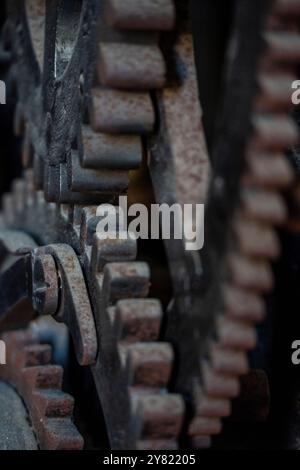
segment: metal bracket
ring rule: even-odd
[[[68,245],[52,245],[37,248],[35,242],[27,235],[21,232],[9,231],[0,231],[0,271],[2,266],[2,272],[0,276],[0,330],[22,327],[28,323],[38,315],[52,315],[57,321],[65,323],[69,328],[73,341],[78,362],[82,365],[89,365],[95,362],[98,350],[95,323],[80,263],[74,250]],[[7,258],[12,258],[9,262]]]

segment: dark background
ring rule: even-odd
[[[10,63],[9,58],[9,54],[4,49],[3,42],[2,40],[0,48],[0,80],[4,81],[6,85],[7,98],[6,105],[0,105],[0,196],[9,190],[12,180],[16,177],[20,176],[21,172],[20,157],[20,140],[14,136],[13,127],[14,111],[16,100],[11,73],[9,70]],[[0,1],[0,26],[2,31],[6,16],[5,1]]]

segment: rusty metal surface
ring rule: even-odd
[[[32,297],[34,310],[40,314],[49,315],[53,315],[57,312],[59,299],[59,286],[58,275],[54,259],[51,255],[47,255],[35,256],[33,253],[32,262]]]
[[[148,157],[150,173],[157,202],[171,204],[175,203],[184,204],[196,204],[205,203],[209,184],[210,174],[210,163],[202,123],[202,113],[198,97],[196,70],[194,65],[192,36],[184,30],[178,37],[171,53],[175,55],[175,78],[177,82],[167,85],[163,91],[156,96],[160,125],[159,134],[150,140]],[[199,288],[199,278],[201,274],[201,269],[198,254],[185,251],[185,240],[170,240],[166,244],[174,289],[183,304],[181,309],[185,310],[189,308],[189,295],[192,290]]]
[[[149,95],[145,93],[130,93],[118,90],[110,90],[98,88],[92,88],[92,101],[93,105],[91,121],[94,129],[99,132],[115,134],[149,134],[154,130],[155,118],[153,106]]]
[[[240,377],[248,372],[247,352],[255,346],[257,339],[255,326],[265,315],[264,295],[274,287],[271,264],[281,253],[276,227],[286,223],[288,212],[281,191],[291,185],[294,175],[283,153],[298,142],[298,131],[290,116],[290,95],[286,89],[299,60],[299,36],[285,25],[285,18],[297,17],[299,10],[293,1],[275,2],[264,27],[254,5],[241,1],[235,13],[236,25],[233,38],[240,47],[231,49],[228,58],[230,64],[224,95],[231,104],[223,113],[224,122],[212,155],[208,155],[199,100],[191,34],[184,20],[184,2],[176,2],[179,24],[162,53],[159,33],[175,27],[175,5],[170,1],[147,2],[108,0],[100,5],[96,1],[76,3],[70,24],[66,20],[66,11],[55,3],[47,5],[45,63],[40,60],[43,46],[40,35],[43,20],[32,10],[28,29],[15,1],[11,2],[9,26],[18,75],[34,78],[34,87],[18,83],[19,102],[16,126],[18,132],[25,131],[23,158],[27,170],[24,179],[15,183],[11,194],[4,198],[3,225],[30,233],[43,245],[35,266],[38,280],[50,287],[36,285],[35,306],[42,313],[50,313],[66,323],[73,337],[78,363],[90,366],[103,410],[111,447],[115,449],[177,449],[182,439],[191,447],[208,447],[212,436],[222,432],[222,419],[231,414],[231,400],[240,393]],[[157,203],[208,203],[207,253],[185,252],[183,241],[167,242],[166,247],[173,284],[174,297],[165,316],[159,300],[147,298],[152,280],[149,265],[138,261],[136,242],[129,237],[102,240],[96,236],[96,205],[111,202],[128,188],[131,170],[139,167],[145,149]],[[46,447],[81,447],[80,439],[60,430],[57,415],[70,414],[71,402],[52,394],[24,389],[22,376],[6,372],[28,398],[29,407],[35,399],[40,415],[50,414],[49,429],[37,424]],[[44,348],[29,352],[30,370],[25,369],[27,383],[59,387],[59,371],[35,370],[31,361],[43,361]],[[247,91],[236,95],[234,85],[241,84],[240,70],[247,75]],[[249,42],[250,17],[256,27]],[[68,55],[61,45],[64,40],[70,45]],[[24,354],[15,358],[22,365]]]
[[[83,440],[72,422],[72,416],[74,403],[72,397],[61,391],[63,369],[58,366],[50,365],[51,355],[51,346],[38,344],[38,340],[30,330],[22,330],[17,332],[4,333],[3,337],[7,345],[7,364],[1,368],[0,376],[15,388],[26,404],[35,433],[39,448],[46,450],[80,450],[83,446]]]
[[[77,257],[72,248],[67,245],[49,245],[40,250],[47,255],[51,255],[55,260],[62,284],[61,289],[61,295],[59,309],[54,313],[57,320],[65,323],[68,327],[73,338],[77,359],[80,365],[91,365],[95,360],[97,355],[98,343],[92,311],[81,267]]]
[[[4,450],[37,450],[38,447],[36,441],[33,431],[28,420],[28,414],[20,397],[19,397],[14,389],[4,382],[0,382],[0,413],[1,417],[0,446],[1,451]],[[12,426],[12,421],[13,423],[13,429]]]
[[[23,326],[38,315],[53,315],[58,321],[63,322],[67,325],[73,338],[76,353],[79,364],[88,365],[95,362],[98,344],[92,310],[79,261],[73,249],[68,245],[56,244],[30,250],[24,246],[25,253],[4,270],[0,278],[0,285],[5,295],[1,297],[0,309],[1,327],[3,329],[8,326]],[[23,238],[20,231],[16,233],[20,234],[14,240],[27,242],[31,239],[26,234]],[[7,249],[11,248],[12,240],[10,242],[2,243],[2,247]],[[14,243],[15,254],[21,252]],[[12,232],[2,232],[2,238],[4,236]]]
[[[100,46],[98,72],[101,84],[105,86],[109,86],[114,88],[140,90],[160,88],[165,84],[165,78],[166,70],[162,54],[157,46],[114,43],[109,44],[107,43]]]
[[[290,185],[293,179],[292,172],[289,168],[284,156],[284,150],[294,144],[298,139],[298,133],[293,121],[289,116],[290,98],[286,92],[284,105],[282,96],[280,96],[280,106],[274,106],[274,100],[270,102],[270,87],[261,86],[258,93],[261,98],[256,100],[252,114],[253,133],[248,138],[248,143],[245,152],[247,163],[244,180],[240,190],[240,198],[233,216],[234,234],[230,233],[228,237],[233,237],[227,258],[227,275],[230,283],[224,288],[225,300],[223,315],[219,316],[216,323],[217,337],[217,344],[226,351],[231,350],[247,351],[255,346],[257,340],[254,328],[246,319],[250,313],[254,321],[263,319],[263,302],[258,297],[271,290],[273,283],[270,261],[279,256],[279,245],[274,226],[284,223],[287,219],[287,209],[279,190],[285,185]],[[235,379],[247,371],[247,363],[245,355],[240,367],[236,357],[233,361],[233,366],[226,370],[228,363],[220,367],[212,352],[209,364],[203,365],[204,377],[202,384],[204,396],[213,396],[222,382],[218,383],[218,376],[224,382],[225,376],[229,381],[225,396],[236,396]],[[276,70],[280,68],[282,58],[278,52],[273,52],[272,45],[265,51],[265,62]],[[265,417],[268,406],[268,392],[261,394],[257,391],[263,402],[261,406],[256,402],[257,419]],[[269,159],[264,159],[264,171],[269,177],[257,178],[257,165],[258,155],[269,155]],[[217,433],[220,429],[215,422],[215,427],[198,428],[198,433],[201,437]],[[292,71],[295,64],[296,57],[292,54],[284,58]],[[238,297],[232,297],[241,294],[250,296],[243,308]],[[194,435],[199,423],[191,422],[190,434]],[[263,375],[261,388],[266,388]],[[208,416],[202,410],[198,416]],[[282,35],[282,45],[286,44],[284,35]],[[279,49],[280,37],[275,47]],[[259,69],[258,76],[265,71]],[[279,178],[272,176],[278,172]],[[256,396],[252,390],[253,401]],[[225,191],[223,195],[225,201],[226,197]],[[221,416],[217,413],[213,416]]]
[[[171,0],[161,0],[153,2],[150,2],[146,0],[130,0],[125,4],[120,0],[106,0],[104,13],[106,21],[110,26],[127,30],[132,30],[136,29],[141,30],[148,30],[163,31],[172,29],[175,25],[175,19],[176,13],[173,1]]]
[[[184,405],[182,398],[178,395],[168,393],[167,388],[174,358],[171,346],[158,341],[162,318],[162,309],[159,301],[145,298],[149,291],[150,272],[146,264],[132,261],[136,250],[133,241],[121,240],[104,240],[99,243],[95,237],[96,248],[92,252],[92,265],[94,269],[89,276],[90,291],[93,304],[101,314],[96,316],[97,329],[103,333],[103,341],[99,342],[99,351],[97,361],[92,370],[97,388],[101,397],[111,442],[112,448],[116,449],[137,448],[163,448],[164,444],[171,448],[178,448],[177,440],[183,423]],[[118,263],[112,262],[110,253],[123,261]],[[117,388],[118,394],[113,393]]]
[[[220,418],[229,414],[228,399],[238,396],[239,390],[239,377],[248,371],[246,352],[255,347],[257,340],[253,322],[262,320],[265,314],[262,296],[273,288],[273,277],[269,261],[278,257],[280,253],[279,242],[274,227],[286,222],[288,214],[286,204],[279,191],[292,183],[293,176],[283,151],[298,142],[298,130],[289,115],[291,107],[290,96],[286,90],[278,97],[273,87],[279,87],[277,80],[284,74],[288,63],[288,72],[294,74],[297,61],[297,36],[292,38],[283,32],[269,33],[269,22],[263,34],[267,39],[267,47],[259,76],[276,69],[276,76],[272,71],[272,81],[260,80],[261,88],[256,99],[254,61],[250,67],[253,79],[253,87],[249,94],[255,103],[254,111],[245,101],[243,106],[240,100],[238,82],[243,86],[248,81],[250,90],[249,74],[241,79],[251,55],[242,39],[251,13],[244,17],[242,4],[237,10],[237,21],[241,21],[240,39],[237,35],[234,40],[240,45],[235,49],[238,59],[231,66],[232,84],[228,76],[228,112],[220,132],[223,143],[216,142],[211,187],[208,197],[205,254],[200,255],[207,285],[203,293],[194,291],[198,299],[190,316],[188,308],[182,306],[187,277],[180,262],[181,272],[175,267],[179,265],[171,243],[167,242],[171,269],[173,263],[175,276],[182,276],[182,281],[175,284],[175,300],[178,308],[169,311],[169,336],[179,349],[179,373],[177,389],[188,393],[196,382],[194,393],[194,418],[190,421],[189,433],[192,443],[206,447],[210,442],[210,436],[220,433],[222,428]],[[150,165],[157,197],[169,201],[176,182],[179,189],[171,201],[180,201],[185,195],[182,184],[186,185],[189,203],[192,199],[191,191],[203,191],[202,198],[206,196],[207,186],[201,176],[201,171],[195,172],[198,186],[192,184],[191,175],[185,175],[189,168],[186,158],[186,149],[192,148],[196,138],[188,139],[189,133],[173,132],[178,120],[181,126],[185,119],[175,114],[178,109],[175,105],[178,94],[174,88],[170,109],[174,106],[173,119],[168,120],[167,105],[160,107],[160,122],[166,122],[161,140],[152,151],[153,156]],[[252,54],[257,47],[255,62],[263,50],[263,42],[259,37],[259,25],[256,32],[256,46],[252,45]],[[173,163],[167,179],[168,189],[161,185],[163,172],[167,175],[166,166],[161,164],[164,158],[169,166]],[[251,136],[249,123],[243,121],[247,107],[251,116],[253,131]],[[177,160],[182,163],[176,180],[176,138],[179,143]],[[244,138],[247,143],[246,151],[236,140],[239,131],[240,143]],[[187,98],[179,108],[190,110]],[[233,103],[242,111],[234,116]],[[201,145],[197,144],[195,155],[199,158]],[[239,186],[239,175],[242,175],[242,184],[238,191],[233,190]],[[228,230],[226,226],[226,213],[230,215]],[[166,91],[162,91],[163,103],[166,103]],[[263,161],[257,164],[260,155],[266,156]],[[271,9],[270,14],[273,18],[278,12]],[[187,335],[190,339],[190,346],[185,345]],[[247,99],[247,92],[243,89],[243,100]],[[183,135],[188,135],[183,148]],[[179,83],[187,81],[185,69],[184,78]],[[240,159],[231,166],[234,157]],[[252,15],[258,18],[253,6]],[[238,66],[244,62],[243,72]],[[247,163],[243,167],[243,154]],[[198,193],[197,202],[202,201]],[[207,181],[210,175],[206,169]],[[228,284],[219,290],[224,282]],[[217,213],[221,219],[216,221]]]

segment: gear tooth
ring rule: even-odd
[[[92,89],[92,107],[90,110],[90,116],[93,129],[99,132],[110,134],[148,134],[154,131],[155,118],[153,106],[149,93],[142,93],[96,88]],[[141,162],[141,152],[139,152],[137,161],[133,161],[129,162],[128,169],[137,168]]]
[[[267,153],[258,153],[260,154],[249,153],[247,160],[249,170],[244,178],[244,182],[245,186],[259,186],[267,188],[283,188],[291,184],[294,178],[294,173],[292,168],[285,155],[278,153],[274,155]]]
[[[43,435],[43,440],[41,444],[41,450],[82,450],[84,443],[83,439],[78,432],[74,425],[70,419],[63,418],[48,418],[41,421],[40,424],[41,431]]]
[[[299,34],[292,32],[273,31],[269,32],[265,35],[265,39],[268,47],[267,60],[277,62],[281,64],[290,64],[296,63],[300,61],[300,39]]]
[[[278,112],[285,111],[289,112],[292,106],[291,99],[291,85],[296,78],[290,74],[279,74],[275,75],[273,74],[264,74],[259,77],[260,94],[257,99],[255,104],[255,108],[259,111],[268,112]]]
[[[220,433],[222,428],[222,424],[220,419],[216,418],[206,417],[195,417],[191,423],[189,427],[189,435],[191,436],[206,435],[215,435]]]
[[[298,131],[296,125],[292,119],[284,116],[262,115],[256,115],[253,120],[254,128],[254,136],[250,144],[250,149],[254,151],[282,151],[287,148],[296,144],[298,140]]]
[[[68,165],[68,172],[69,190],[76,192],[93,192],[107,194],[119,193],[125,191],[128,186],[128,172],[124,171],[114,171],[107,169],[100,171],[91,169],[83,168],[80,162],[78,152],[72,152]]]
[[[200,398],[198,396],[196,400],[196,416],[222,418],[230,416],[231,410],[231,403],[229,399],[225,399],[215,398],[209,397],[202,394]]]
[[[240,251],[246,256],[257,258],[276,259],[280,256],[280,243],[277,235],[274,229],[264,224],[251,220],[247,220],[246,217],[236,218],[234,225],[234,231],[237,238]]]
[[[101,204],[109,198],[113,197],[113,188],[111,184],[118,184],[118,180],[120,183],[120,174],[116,175],[116,179],[112,180],[112,172],[106,173],[99,178],[100,175],[95,173],[95,172],[91,175],[83,171],[75,154],[74,159],[74,163],[78,170],[74,171],[75,184],[78,185],[78,190],[72,190],[72,158],[69,159],[68,166],[62,162],[59,167],[55,166],[50,166],[46,167],[46,175],[45,180],[47,184],[45,188],[44,188],[46,200],[49,202],[74,205],[93,204]],[[92,186],[97,186],[98,190],[92,190]],[[89,176],[92,176],[92,178],[89,186]],[[108,176],[107,181],[105,181],[106,176]],[[101,186],[104,191],[100,191]]]
[[[115,327],[117,331],[117,336],[122,342],[131,343],[138,341],[154,341],[158,339],[160,331],[162,318],[163,314],[160,302],[154,299],[130,299],[128,300],[120,300],[116,306],[116,316]]]
[[[57,389],[61,389],[62,385],[63,371],[60,366],[47,365],[45,366],[37,366],[25,368],[23,372],[25,381],[31,389],[50,389],[48,388]]]
[[[42,366],[50,363],[52,354],[52,350],[51,346],[47,345],[33,344],[34,345],[24,346],[24,367]]]
[[[230,415],[231,409],[231,403],[230,399],[226,398],[219,398],[208,396],[204,391],[202,387],[199,382],[195,381],[193,385],[192,391],[192,395],[194,410],[194,416],[215,417],[226,417]]]
[[[132,237],[125,231],[115,232],[107,233],[106,238],[102,239],[99,233],[94,236],[92,252],[92,272],[103,272],[107,264],[122,260],[125,262],[133,261],[136,259],[137,247],[136,239]]]
[[[260,293],[269,291],[273,285],[273,277],[270,265],[265,260],[253,260],[238,254],[230,254],[228,259],[233,282],[236,286],[245,289],[253,290]]]
[[[16,353],[22,353],[21,348],[32,345],[35,343],[36,339],[35,335],[31,332],[27,332],[26,330],[18,330],[14,331],[4,332],[1,336],[2,339],[8,344],[12,345],[12,350],[13,348]]]
[[[167,386],[171,376],[173,362],[174,356],[173,351],[169,344],[163,343],[135,343],[127,347],[127,363],[126,367],[127,371],[127,379],[130,385],[139,387],[160,388]]]
[[[120,0],[106,0],[105,4],[104,15],[107,24],[112,27],[125,30],[162,31],[172,30],[175,25],[175,20],[176,14],[174,4],[172,0],[161,0],[154,2],[150,2],[147,0],[132,0],[125,4]]]
[[[103,291],[105,295],[107,305],[116,303],[119,300],[133,297],[136,298],[142,298],[147,296],[149,291],[149,279],[150,275],[148,266],[146,263],[138,262],[126,263],[110,263],[105,266],[103,278]]]
[[[223,346],[218,343],[214,343],[211,348],[211,362],[212,368],[215,372],[220,373],[226,373],[239,376],[244,374],[248,372],[249,367],[246,353],[242,350],[228,348]],[[249,341],[252,335],[249,333]],[[242,337],[241,340],[242,343]]]
[[[97,67],[99,79],[102,85],[110,87],[131,90],[141,90],[158,89],[164,86],[166,78],[166,68],[163,56],[157,45],[141,45],[118,43],[101,43],[99,49],[99,57]]]
[[[234,398],[238,396],[240,390],[240,386],[239,381],[236,376],[230,375],[226,375],[214,372],[209,364],[204,360],[202,365],[203,375],[203,384],[204,393],[213,398]]]
[[[249,350],[254,348],[257,342],[257,338],[255,330],[252,326],[246,323],[228,319],[222,314],[217,320],[217,333],[220,344],[225,347],[235,348],[236,349]]]
[[[101,125],[98,123],[103,121],[102,115],[103,109],[99,114],[99,104],[96,97],[96,93],[94,90],[94,99],[90,108],[90,117],[93,130],[86,126],[82,126],[82,132],[83,146],[81,158],[81,164],[84,169],[99,170],[129,170],[137,168],[141,165],[142,159],[142,143],[140,137],[135,135],[116,135],[99,133]]]
[[[243,191],[241,195],[243,212],[247,218],[276,225],[281,225],[286,221],[288,214],[286,205],[282,196],[274,191],[271,191],[251,188]]]
[[[229,318],[251,322],[257,323],[262,321],[265,315],[265,305],[263,301],[260,296],[255,293],[242,289],[232,285],[226,285],[223,290],[224,292],[224,298],[226,310],[227,311],[226,315]]]
[[[184,410],[184,403],[181,396],[172,394],[166,395],[150,394],[139,394],[137,401],[136,415],[138,424],[137,425],[140,430],[141,439],[168,439],[177,438],[181,430],[183,424]]]
[[[38,409],[41,416],[44,416],[48,418],[64,418],[71,417],[73,413],[74,403],[74,399],[70,395],[58,390],[45,389],[41,389],[33,392],[33,397],[35,401],[35,405]]]

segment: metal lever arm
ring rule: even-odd
[[[82,365],[88,365],[95,362],[97,354],[97,338],[95,324],[82,270],[76,252],[68,245],[53,245],[37,248],[34,242],[25,233],[0,231],[0,330],[23,327],[38,315],[52,315],[57,321],[65,323],[68,327],[72,336],[78,362]],[[13,234],[19,243],[12,244],[10,239]]]

